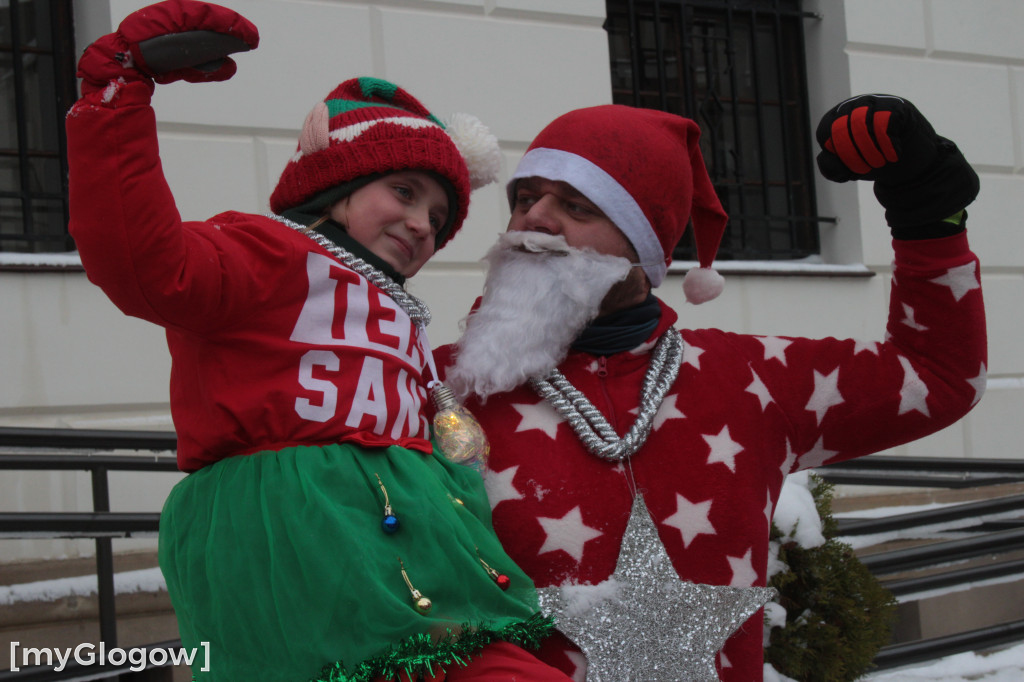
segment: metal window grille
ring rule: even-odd
[[[0,251],[36,253],[74,250],[74,246],[67,232],[68,212],[66,147],[64,131],[64,115],[75,99],[76,90],[71,0],[0,0]]]
[[[695,119],[701,127],[701,149],[713,183],[730,219],[717,258],[729,260],[769,260],[798,259],[819,253],[818,222],[813,180],[813,165],[807,97],[803,21],[812,15],[802,11],[800,0],[607,0],[607,29],[610,51],[613,100],[617,103],[668,111]],[[697,259],[689,229],[674,252],[675,259]]]

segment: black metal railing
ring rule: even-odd
[[[111,647],[117,644],[112,539],[154,535],[158,529],[158,512],[111,512],[108,475],[112,471],[177,472],[176,457],[164,455],[114,454],[104,451],[175,451],[176,435],[162,432],[24,428],[0,428],[0,471],[88,471],[91,477],[93,505],[92,512],[0,512],[0,539],[26,537],[91,538],[95,540],[101,641]],[[840,535],[861,535],[896,531],[949,522],[967,524],[956,529],[969,537],[874,554],[861,559],[877,576],[1024,549],[1024,495],[1012,494],[996,498],[877,519],[840,519]],[[820,468],[816,473],[829,482],[852,485],[964,488],[1024,482],[1024,461],[875,456]],[[988,648],[1024,639],[1024,619],[963,633],[884,647],[874,661],[878,668],[890,668],[960,652]],[[982,566],[958,567],[919,577],[882,581],[897,596],[1024,572],[1024,559],[1012,558]],[[39,682],[114,678],[129,672],[128,665],[70,666],[59,672],[44,666],[0,673],[0,682]],[[180,647],[180,641],[154,643],[141,648],[173,649]],[[984,520],[993,514],[1001,517],[993,522]]]
[[[962,586],[983,581],[1024,575],[1024,560],[1018,556],[1024,549],[1024,494],[1010,493],[989,498],[878,518],[843,518],[837,520],[839,535],[852,537],[888,533],[909,533],[939,527],[960,537],[869,554],[860,560],[897,597]],[[815,472],[830,483],[850,485],[964,489],[1024,483],[1024,461],[999,459],[933,458],[876,455],[823,467]],[[882,648],[873,663],[880,669],[893,668],[966,651],[989,649],[1011,642],[1024,640],[1024,618],[965,632],[890,645]],[[984,558],[986,563],[979,565],[963,565],[969,561]],[[921,569],[929,569],[919,575],[905,575]]]
[[[159,512],[120,513],[110,511],[110,492],[108,474],[113,471],[154,472],[177,472],[176,457],[163,455],[121,455],[99,452],[105,450],[154,451],[172,451],[176,449],[176,436],[172,433],[131,431],[20,428],[0,428],[0,471],[84,471],[90,473],[93,511],[89,512],[0,512],[0,539],[25,538],[94,538],[96,548],[96,569],[100,640],[108,648],[115,648],[118,643],[112,539],[154,535],[158,532]],[[126,662],[122,665],[67,666],[62,672],[46,666],[35,666],[0,673],[0,680],[41,682],[51,680],[95,679],[115,678],[128,672],[132,664]],[[180,640],[146,645],[140,649],[172,649],[180,647]]]

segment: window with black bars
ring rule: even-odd
[[[30,253],[73,251],[74,245],[68,234],[67,170],[64,129],[64,115],[76,97],[73,30],[71,0],[0,0],[0,251]]]
[[[819,253],[819,245],[806,82],[803,21],[811,15],[802,11],[800,0],[607,0],[607,31],[610,49],[613,102],[662,110],[693,118],[701,127],[701,149],[713,183],[730,219],[717,256],[725,260],[768,260],[799,259]],[[697,260],[689,229],[673,254],[679,260]]]

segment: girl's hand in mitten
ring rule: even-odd
[[[115,84],[152,80],[162,84],[176,81],[201,82],[226,80],[235,74],[237,66],[228,55],[257,48],[259,40],[258,31],[254,25],[235,11],[214,4],[189,0],[166,0],[131,13],[123,20],[115,32],[102,37],[86,48],[78,63],[78,75],[82,80],[83,95],[105,90],[111,82]]]

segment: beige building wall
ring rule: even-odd
[[[358,75],[380,76],[406,87],[442,118],[454,112],[471,112],[491,127],[504,149],[506,178],[532,138],[549,120],[569,109],[611,101],[603,0],[384,0],[373,2],[338,0],[222,0],[240,10],[261,29],[260,49],[238,56],[239,73],[228,83],[159,85],[155,100],[164,169],[184,219],[203,219],[228,208],[262,213],[307,111],[341,80]],[[895,454],[1021,458],[1019,425],[1024,414],[1024,314],[1024,231],[1019,224],[1024,204],[1024,45],[1014,31],[1024,24],[1024,2],[1004,0],[806,0],[805,7],[819,16],[806,21],[812,122],[834,102],[861,92],[899,93],[917,104],[941,132],[956,140],[982,177],[982,193],[970,212],[971,243],[982,258],[990,337],[989,392],[965,420]],[[77,268],[53,271],[75,257],[21,259],[0,253],[0,265],[28,261],[27,270],[0,269],[0,425],[170,430],[167,400],[169,361],[160,328],[121,315]],[[764,334],[881,338],[884,333],[891,255],[887,231],[869,185],[819,182],[819,214],[838,217],[836,225],[823,225],[821,262],[723,265],[727,289],[719,300],[696,308],[683,303],[681,280],[687,264],[678,264],[657,293],[681,311],[682,324]],[[482,287],[480,258],[509,218],[501,186],[477,191],[464,232],[410,283],[411,290],[431,304],[435,320],[429,330],[435,346],[455,339],[461,319]],[[89,487],[85,475],[36,473],[0,476],[0,500],[4,510],[89,510]],[[112,478],[115,511],[156,511],[178,476],[126,475]],[[147,1],[90,0],[75,4],[79,50]],[[89,554],[91,541],[3,541],[0,561]],[[118,549],[151,546],[153,541],[118,541]]]

